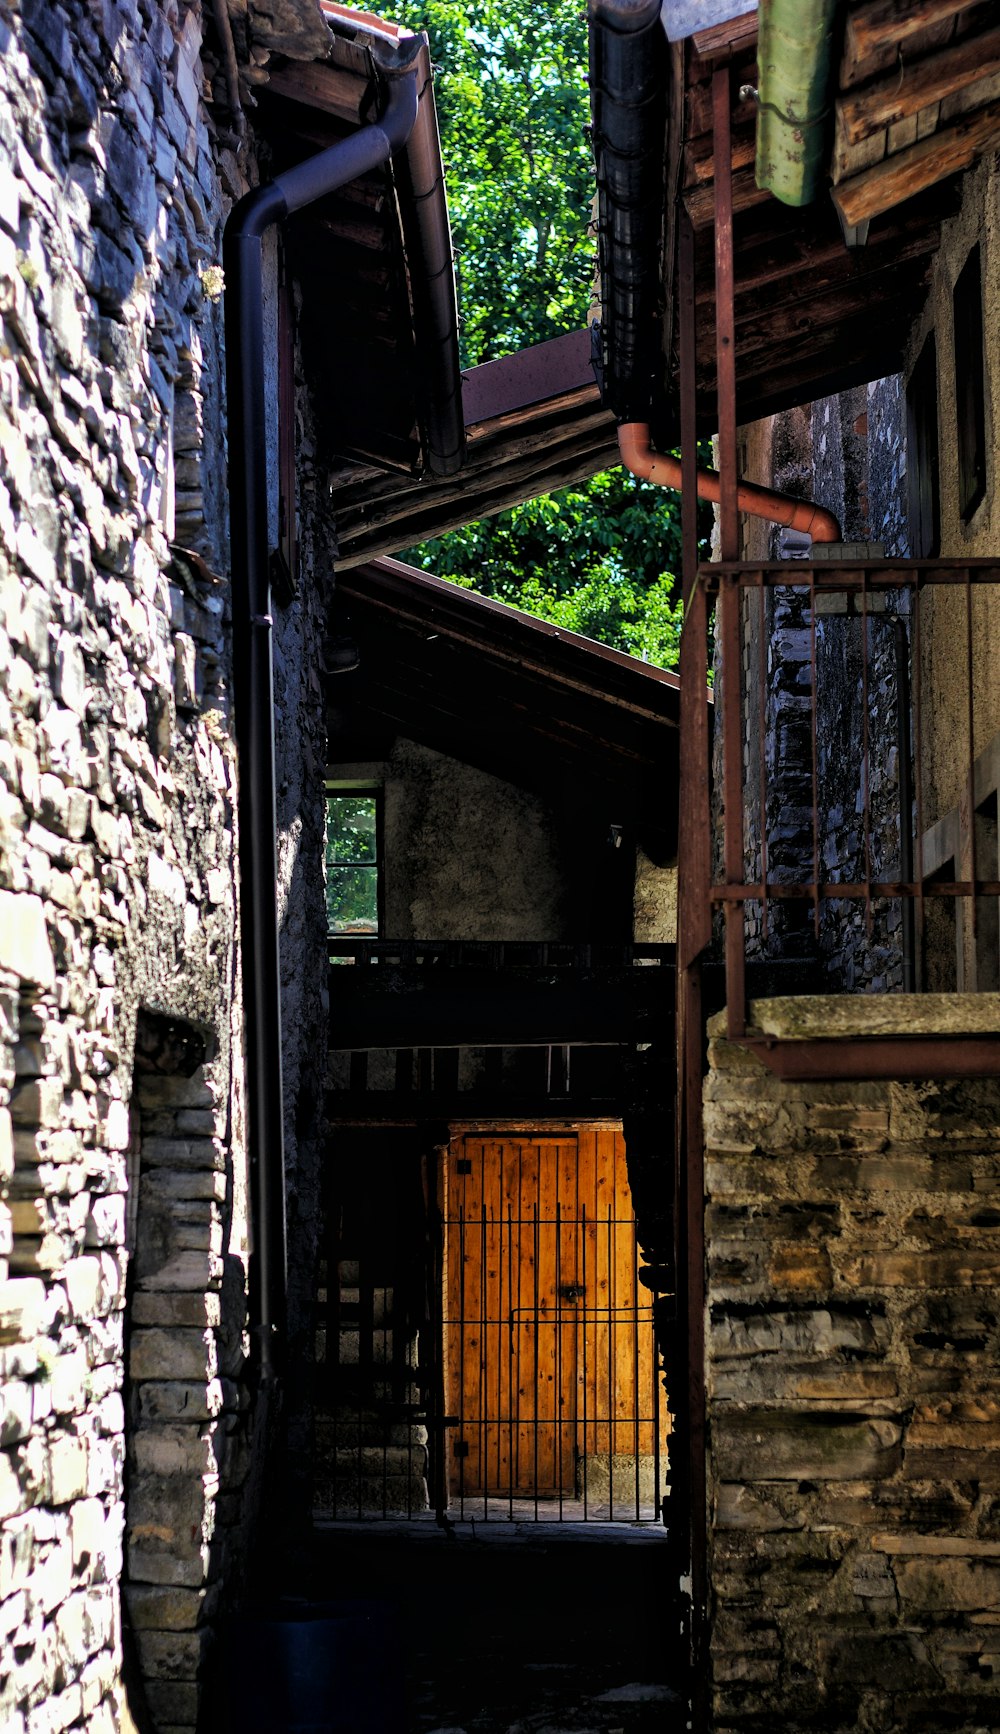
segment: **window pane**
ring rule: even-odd
[[[377,934],[378,928],[377,870],[373,867],[334,867],[327,869],[327,905],[328,931],[337,934],[361,933]]]
[[[362,863],[374,865],[376,861],[376,831],[377,797],[372,793],[333,795],[327,797],[327,864]]]
[[[332,934],[378,934],[377,797],[373,792],[327,796],[326,889],[328,931]]]

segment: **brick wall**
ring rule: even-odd
[[[1000,1340],[1000,1084],[989,1081],[918,1083],[782,1083],[745,1052],[725,1042],[715,1019],[705,1105],[708,1260],[707,1365],[709,1432],[712,1724],[715,1734],[857,1729],[860,1734],[983,1734],[1000,1726],[1000,1433],[995,1371]]]

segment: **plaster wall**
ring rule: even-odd
[[[677,922],[677,865],[657,866],[640,847],[637,851],[633,919],[634,940],[638,943],[672,944],[676,942]]]
[[[909,362],[914,364],[932,327],[937,349],[940,487],[941,553],[945,558],[996,557],[1000,535],[1000,500],[998,494],[1000,375],[1000,169],[993,153],[965,177],[961,210],[944,224],[924,314],[913,333]],[[969,736],[965,659],[966,617],[964,593],[939,590],[927,594],[922,605],[923,678],[926,688],[924,711],[928,721],[922,744],[923,794],[928,823],[957,807],[964,796]],[[952,294],[956,281],[975,243],[981,247],[983,305],[987,475],[984,499],[966,522],[959,509],[957,405]],[[1000,731],[1000,674],[994,649],[1000,635],[1000,586],[980,586],[972,598],[974,714],[972,735],[977,756]]]
[[[552,941],[570,937],[569,885],[580,866],[574,854],[572,828],[541,798],[413,741],[399,737],[388,760],[365,766],[336,766],[332,780],[370,781],[383,789],[384,843],[384,926],[387,937],[401,939]]]

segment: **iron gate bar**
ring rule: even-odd
[[[652,1518],[643,1518],[640,1461],[635,1467],[636,1501],[628,1521],[658,1521],[661,1515],[658,1365],[655,1342],[653,1301],[641,1305],[635,1281],[624,1299],[617,1289],[618,1228],[627,1229],[637,1272],[640,1253],[634,1214],[621,1218],[609,1205],[607,1216],[594,1218],[595,1229],[604,1236],[608,1302],[588,1304],[587,1230],[590,1224],[585,1202],[578,1200],[579,1215],[567,1215],[561,1197],[554,1200],[554,1214],[541,1214],[537,1195],[529,1215],[514,1215],[509,1203],[504,1210],[502,1179],[496,1211],[480,1206],[480,1252],[485,1272],[491,1247],[496,1254],[496,1271],[507,1270],[507,1306],[496,1313],[481,1282],[478,1312],[470,1317],[478,1332],[476,1378],[480,1399],[478,1416],[470,1417],[465,1408],[463,1378],[459,1423],[466,1438],[472,1429],[479,1438],[480,1485],[474,1494],[464,1482],[466,1457],[459,1455],[459,1515],[465,1517],[470,1499],[482,1505],[484,1521],[499,1495],[490,1490],[502,1485],[502,1457],[498,1454],[493,1475],[490,1448],[495,1436],[499,1453],[505,1433],[509,1443],[512,1469],[516,1469],[515,1445],[519,1429],[530,1430],[533,1456],[532,1499],[537,1520],[542,1516],[540,1448],[544,1430],[552,1439],[553,1504],[558,1522],[568,1521],[565,1469],[570,1427],[580,1440],[579,1378],[575,1379],[571,1416],[563,1408],[564,1330],[571,1321],[584,1369],[584,1429],[578,1462],[585,1521],[594,1521],[589,1485],[590,1435],[598,1425],[608,1430],[608,1516],[600,1522],[620,1520],[621,1493],[615,1490],[615,1463],[621,1426],[629,1427],[634,1445],[641,1446],[640,1428],[651,1426],[654,1487]],[[513,1370],[519,1363],[513,1340],[524,1340],[519,1318],[532,1328],[536,1378],[550,1337],[556,1379],[550,1406],[541,1395],[527,1424],[519,1411]],[[627,1376],[633,1392],[632,1414],[621,1412],[616,1382],[618,1329],[625,1320],[646,1330],[653,1381],[648,1403],[640,1401],[639,1339],[633,1329],[632,1357]],[[604,1336],[607,1353],[605,1414],[589,1412],[587,1328],[592,1325]],[[533,1306],[525,1319],[519,1260],[516,1306],[509,1305],[514,1298],[514,1230],[531,1229]],[[582,1286],[575,1278],[572,1287],[584,1304],[566,1312],[564,1235],[569,1226],[582,1229]],[[554,1312],[545,1319],[539,1279],[543,1233],[554,1230]],[[492,1404],[488,1364],[493,1336],[506,1338],[509,1376],[505,1409],[499,1386]],[[459,1294],[459,1362],[467,1372],[469,1360],[460,1350],[470,1316],[466,1302],[464,1254]],[[504,1501],[508,1518],[513,1519],[518,1496],[512,1477]],[[444,1218],[463,1235],[468,1218],[461,1204],[457,1215]]]

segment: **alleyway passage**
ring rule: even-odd
[[[624,1525],[464,1522],[445,1532],[428,1520],[316,1525],[311,1557],[293,1596],[276,1605],[259,1625],[243,1625],[229,1705],[231,1724],[246,1734],[423,1734],[683,1734],[687,1724],[676,1615],[669,1605],[666,1541],[662,1530]],[[297,1682],[290,1690],[279,1683],[295,1674]],[[291,1716],[283,1709],[290,1695],[296,1701]]]

